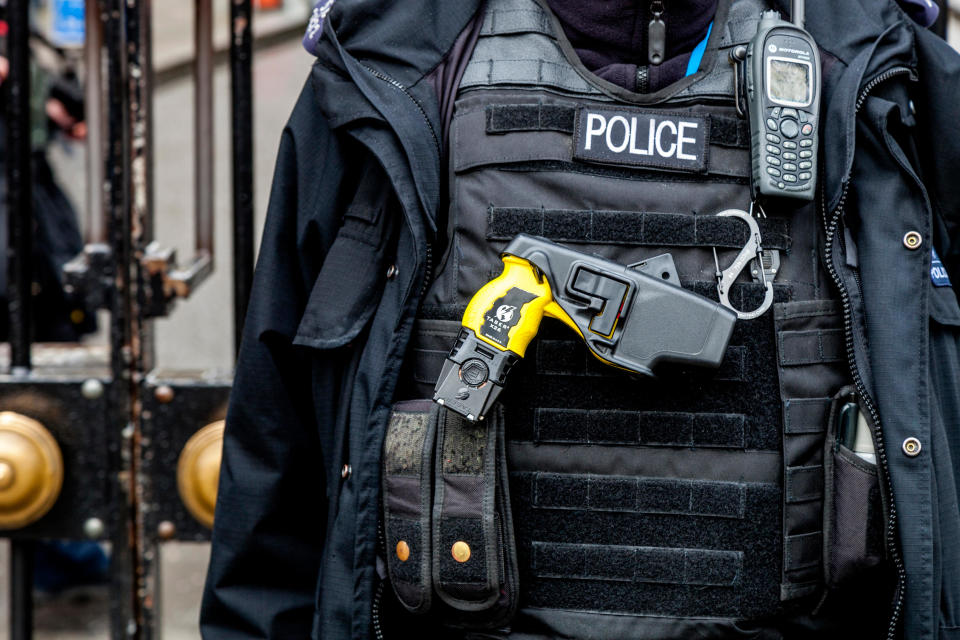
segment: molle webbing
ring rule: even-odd
[[[603,94],[584,79],[565,57],[555,38],[553,21],[534,0],[488,0],[480,33],[471,59],[461,80],[460,89],[498,85],[533,85],[558,89],[570,94],[589,95],[601,100],[607,99]]]
[[[817,591],[822,575],[822,518],[824,491],[823,445],[832,398],[848,383],[847,364],[839,305],[832,301],[803,301],[773,305],[778,339],[778,376],[783,416],[783,575],[780,594],[785,600]]]
[[[784,538],[780,525],[782,503],[781,422],[777,371],[780,346],[798,337],[791,333],[778,339],[771,313],[757,319],[738,323],[722,368],[718,371],[666,369],[657,380],[635,377],[599,363],[566,327],[546,321],[524,359],[514,369],[503,399],[521,581],[529,606],[656,615],[743,617],[768,615],[780,608],[783,558],[802,563],[807,542]],[[459,325],[455,309],[446,320],[421,320],[415,333],[412,360],[425,388],[432,384]],[[760,284],[737,284],[733,291],[733,304],[753,309],[763,296]],[[801,470],[791,470],[789,488],[816,493],[816,481]],[[806,358],[830,361],[830,332],[826,328],[815,335],[828,348]],[[702,295],[716,296],[713,281],[685,284]],[[776,285],[776,300],[784,304],[793,296],[790,286]]]
[[[749,228],[740,220],[730,217],[649,212],[537,209],[490,206],[487,213],[487,240],[509,240],[520,233],[542,236],[557,242],[608,244],[627,244],[632,246],[711,247],[735,249],[745,246],[749,238]],[[765,249],[790,250],[790,237],[789,222],[782,218],[760,218],[758,222]]]
[[[513,473],[511,477],[525,597],[528,606],[685,617],[710,616],[744,617],[766,613],[777,606],[776,580],[779,557],[777,526],[779,519],[779,492],[776,484],[595,476],[569,474]],[[566,455],[578,455],[575,448]]]

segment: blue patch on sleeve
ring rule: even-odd
[[[336,0],[319,0],[315,5],[305,32],[303,43],[304,48],[311,54],[316,54],[316,47],[323,33],[323,24],[333,5]]]
[[[931,279],[934,286],[941,287],[947,287],[952,286],[948,274],[939,257],[935,249],[931,249],[932,256],[931,271]]]

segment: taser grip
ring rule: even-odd
[[[462,326],[472,330],[479,339],[500,350],[508,349],[522,358],[525,354],[526,348],[536,335],[544,315],[559,319],[580,333],[579,329],[573,321],[554,300],[549,281],[526,259],[504,253],[501,258],[505,267],[499,276],[482,287],[472,298],[465,311]]]
[[[464,314],[461,332],[444,365],[435,390],[434,400],[472,420],[482,419],[501,391],[511,367],[525,355],[526,349],[537,333],[544,315],[559,319],[579,332],[574,322],[553,299],[549,281],[526,260],[505,253],[502,257],[504,268],[499,276],[482,287],[471,300]]]

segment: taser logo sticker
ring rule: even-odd
[[[574,159],[589,162],[701,172],[705,169],[709,121],[705,117],[664,113],[655,111],[594,109],[583,107],[579,110],[574,140]]]
[[[535,299],[535,295],[513,286],[501,297],[496,299],[484,315],[484,320],[479,332],[483,336],[497,344],[504,347],[508,346],[510,330],[518,323],[521,317],[520,309],[526,304]]]

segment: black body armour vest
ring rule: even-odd
[[[759,222],[764,248],[781,254],[773,308],[754,320],[739,320],[720,369],[663,368],[656,379],[627,374],[593,358],[572,330],[549,318],[508,380],[496,418],[505,437],[505,470],[483,471],[498,447],[493,436],[478,445],[476,476],[502,477],[511,508],[492,521],[502,529],[512,516],[513,535],[499,536],[472,557],[503,574],[512,557],[497,546],[513,545],[518,579],[499,590],[519,589],[515,612],[489,625],[482,637],[541,638],[646,638],[745,637],[814,608],[822,582],[824,442],[831,400],[848,381],[840,310],[818,256],[818,225],[815,205],[783,201],[767,204]],[[736,111],[730,49],[751,40],[764,5],[760,0],[721,1],[700,71],[651,97],[630,94],[595,77],[581,66],[552,15],[535,0],[489,0],[474,51],[460,82],[449,132],[449,198],[447,243],[423,300],[391,427],[409,425],[410,415],[428,410],[437,378],[471,296],[503,269],[498,254],[518,232],[537,235],[627,265],[670,252],[684,287],[717,300],[714,247],[724,268],[747,242],[747,226],[738,219],[714,217],[725,209],[751,210],[749,122]],[[430,506],[437,483],[447,483],[447,495],[462,495],[441,474],[471,473],[470,465],[448,469],[451,456],[469,457],[435,434],[404,440],[387,436],[387,447],[423,447],[423,456],[396,473],[412,477],[433,465],[433,479],[387,479],[385,554],[394,590],[410,610],[428,613],[398,623],[400,631],[438,623],[471,630],[470,614],[443,609],[476,576],[447,543],[472,534],[464,513]],[[747,268],[733,288],[730,301],[745,312],[759,307],[765,292]],[[390,489],[410,481],[422,499],[391,501]],[[432,544],[425,530],[447,516],[428,556],[420,557],[417,543]],[[472,494],[478,505],[494,504],[489,486]]]

